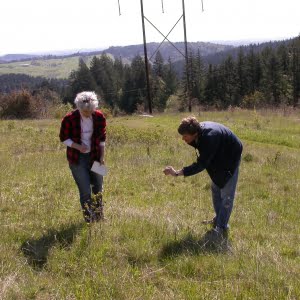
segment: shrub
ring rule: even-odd
[[[27,90],[16,91],[9,94],[0,95],[0,117],[6,119],[14,119],[37,118],[47,118],[52,116],[53,107],[59,105],[60,99],[57,93],[46,89],[41,89],[33,92],[32,93]]]
[[[255,91],[253,94],[247,95],[243,98],[241,106],[245,108],[251,108],[249,109],[257,108],[261,107],[263,104],[265,99],[262,93],[258,91]]]
[[[246,162],[252,162],[253,160],[254,159],[252,154],[248,153],[247,153],[243,156],[243,160]]]
[[[100,109],[103,113],[105,117],[105,118],[109,118],[112,117],[113,114],[112,109],[108,108],[110,107],[104,106],[100,106]]]
[[[166,105],[165,112],[178,112],[180,109],[181,105],[179,97],[174,95],[171,95],[168,99]]]
[[[19,92],[13,92],[7,95],[5,95],[1,96],[1,117],[4,118],[25,118],[30,117],[31,113],[30,114],[31,107],[30,109],[31,95],[27,90],[23,90]]]
[[[62,119],[68,112],[72,111],[73,108],[71,104],[70,103],[66,103],[66,104],[61,103],[61,104],[54,105],[51,109],[50,107],[50,115],[56,119]]]

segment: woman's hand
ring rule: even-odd
[[[79,150],[81,153],[86,153],[87,150],[88,152],[88,146],[84,144],[80,144],[82,145],[75,143],[73,143],[72,146],[72,148]]]
[[[82,153],[86,153],[88,150],[88,146],[84,144],[82,144],[78,146],[80,146],[80,148],[78,150]]]

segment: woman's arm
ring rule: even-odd
[[[81,145],[72,141],[72,139],[68,139],[64,141],[63,140],[63,144],[64,144],[69,147],[72,148],[76,149],[82,153],[85,153],[88,149],[88,148],[85,144],[81,144]]]

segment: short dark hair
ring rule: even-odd
[[[178,128],[178,133],[182,135],[187,134],[191,134],[191,135],[196,133],[199,132],[200,128],[200,125],[198,121],[195,117],[191,116],[190,116],[186,118],[184,118],[181,122],[181,123]]]

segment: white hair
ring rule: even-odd
[[[76,106],[79,110],[88,110],[93,111],[97,108],[99,103],[96,95],[95,92],[87,91],[85,91],[77,94],[75,99],[74,102]]]

